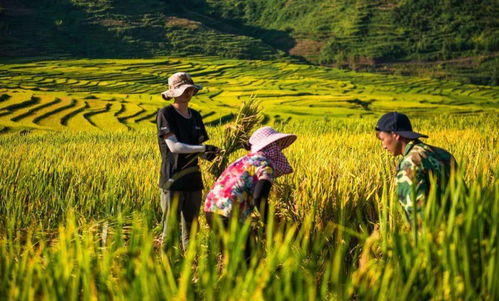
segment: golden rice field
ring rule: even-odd
[[[261,101],[267,122],[281,122],[289,120],[329,119],[339,117],[365,117],[396,109],[409,113],[422,114],[434,113],[439,114],[448,113],[497,112],[499,107],[499,87],[464,85],[457,82],[439,81],[427,78],[416,78],[348,72],[336,69],[297,64],[266,61],[221,60],[213,58],[196,57],[188,59],[170,58],[126,60],[75,60],[19,62],[13,61],[0,62],[0,124],[3,132],[20,129],[91,130],[121,130],[147,128],[154,122],[155,111],[166,104],[158,94],[166,89],[168,76],[178,71],[189,71],[196,82],[206,87],[198,95],[192,106],[201,111],[206,123],[215,125],[228,121],[242,100],[254,95]]]
[[[499,296],[499,182],[497,88],[463,85],[426,79],[350,73],[326,68],[258,61],[250,62],[196,58],[191,60],[171,59],[124,61],[69,61],[4,64],[0,66],[2,97],[0,104],[0,121],[4,134],[0,136],[0,296],[9,300],[56,299],[233,300],[350,300],[496,300]],[[298,141],[285,151],[295,170],[293,174],[280,178],[273,187],[271,198],[276,217],[264,230],[259,223],[235,225],[219,238],[210,232],[202,215],[198,231],[185,254],[180,251],[178,233],[172,231],[162,245],[158,240],[161,231],[158,182],[160,157],[156,139],[154,112],[165,103],[158,96],[169,73],[186,69],[207,88],[195,97],[191,106],[203,111],[213,145],[222,144],[224,124],[237,109],[241,101],[255,92],[261,101],[267,124],[298,135]],[[383,151],[373,132],[376,119],[382,112],[397,109],[410,115],[415,129],[431,136],[426,142],[448,149],[458,160],[460,170],[449,186],[446,199],[453,205],[446,213],[431,198],[426,209],[428,213],[418,231],[410,228],[394,195],[395,158]],[[242,248],[250,229],[254,234],[254,255],[249,263],[245,261]],[[208,172],[208,163],[202,162],[206,191],[214,180]]]

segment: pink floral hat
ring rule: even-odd
[[[292,144],[297,138],[297,136],[293,134],[289,134],[281,133],[277,132],[276,130],[269,126],[264,127],[260,128],[253,133],[248,142],[251,144],[251,152],[257,152],[261,150],[265,147],[274,142],[279,146],[281,150],[286,148]]]

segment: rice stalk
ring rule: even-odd
[[[246,148],[249,144],[249,138],[255,126],[263,121],[260,112],[260,108],[255,96],[253,96],[248,100],[243,102],[237,115],[234,122],[230,123],[225,127],[220,146],[220,151],[213,161],[208,171],[216,178],[224,171],[229,162],[229,155],[242,148]]]

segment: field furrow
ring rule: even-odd
[[[37,113],[42,110],[49,107],[57,104],[61,102],[61,100],[57,98],[53,100],[46,103],[42,104],[41,105],[29,108],[27,111],[21,114],[15,116],[11,118],[12,121],[17,122],[21,120],[29,117],[36,118]]]
[[[121,122],[114,116],[116,112],[120,110],[121,107],[119,103],[107,103],[104,108],[100,110],[96,110],[95,112],[85,113],[84,116],[89,122],[100,129],[105,130],[123,130],[129,128]]]
[[[61,127],[61,117],[65,115],[64,111],[69,110],[75,107],[77,103],[77,100],[73,99],[70,100],[66,99],[61,101],[55,106],[60,105],[56,108],[42,114],[33,119],[33,123],[38,125],[51,126],[57,128]]]
[[[61,124],[64,126],[68,126],[68,124],[69,120],[73,118],[79,114],[85,111],[90,107],[87,101],[85,103],[75,110],[61,117]]]

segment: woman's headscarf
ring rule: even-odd
[[[274,170],[274,176],[277,177],[287,174],[292,173],[293,170],[287,159],[276,142],[273,142],[259,151],[266,157],[271,160]]]

